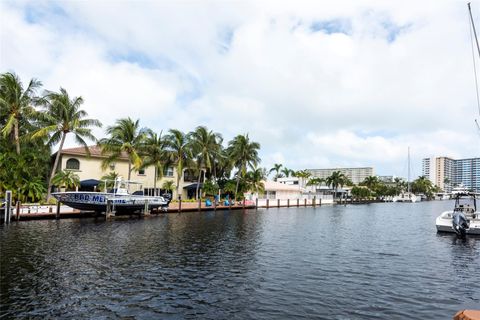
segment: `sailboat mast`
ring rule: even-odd
[[[407,190],[409,194],[410,192],[410,147],[408,147],[408,169],[407,186]]]
[[[480,48],[478,40],[475,26],[471,10],[470,1],[468,4],[469,13],[472,26],[474,35],[475,37],[477,49],[480,57]]]
[[[469,1],[468,6],[470,19],[474,36],[477,49],[480,58],[480,48],[477,35],[475,26],[471,9],[471,4]],[[475,80],[477,96],[477,105],[480,116],[480,104],[478,90],[477,78],[476,74],[475,65],[475,57],[473,57],[474,68],[475,76]],[[480,126],[477,120],[478,119],[475,119],[475,123],[480,134]],[[473,43],[472,45],[472,55],[473,53]]]

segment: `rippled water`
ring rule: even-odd
[[[26,318],[181,319],[185,318],[244,319],[314,318],[345,319],[450,319],[457,310],[468,308],[480,308],[480,237],[468,237],[464,242],[453,235],[438,235],[433,221],[441,211],[451,207],[452,203],[438,201],[413,204],[392,203],[336,207],[275,209],[241,212],[231,211],[172,214],[142,219],[125,219],[107,222],[95,219],[22,222],[0,227],[1,251],[1,318]]]

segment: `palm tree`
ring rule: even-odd
[[[173,181],[169,180],[167,181],[165,181],[162,186],[162,189],[172,192],[175,188],[175,185]]]
[[[267,174],[266,173],[266,169],[264,168],[256,168],[252,171],[247,172],[245,179],[246,181],[247,187],[248,187],[250,191],[255,191],[258,196],[259,192],[263,192],[265,187],[263,182],[266,178]]]
[[[106,169],[111,163],[119,159],[124,151],[128,157],[128,181],[131,177],[131,171],[134,169],[140,169],[142,165],[142,160],[140,155],[146,136],[146,129],[140,129],[139,124],[139,120],[133,121],[130,117],[117,120],[114,126],[107,127],[106,133],[110,135],[110,137],[101,139],[99,143],[102,149],[102,154],[108,156],[102,163],[102,169]]]
[[[364,179],[364,181],[359,185],[362,185],[368,187],[371,191],[375,191],[378,186],[379,186],[380,182],[380,181],[377,176],[369,176]]]
[[[280,173],[282,165],[283,164],[274,164],[274,166],[270,169],[268,174],[275,172],[274,178],[273,176],[274,181],[277,181],[278,178],[281,177]]]
[[[67,92],[64,88],[60,88],[60,92],[47,92],[45,99],[45,112],[39,113],[39,119],[44,127],[35,131],[32,137],[34,139],[49,136],[48,145],[54,145],[60,143],[51,172],[48,182],[47,197],[47,201],[51,196],[51,192],[52,180],[57,170],[58,163],[61,155],[66,136],[70,133],[74,134],[76,142],[85,147],[87,154],[89,154],[89,150],[85,138],[95,141],[97,140],[91,131],[91,127],[101,127],[102,125],[100,121],[96,119],[86,119],[88,113],[80,108],[84,101],[81,97],[76,97],[70,98]]]
[[[325,179],[317,177],[312,177],[314,178],[309,179],[307,183],[305,184],[308,186],[319,186],[326,181],[325,180]]]
[[[111,172],[105,175],[104,175],[99,179],[104,183],[101,183],[100,189],[104,189],[105,192],[109,189],[113,188],[115,184],[115,181],[119,178],[119,174],[117,172],[113,171],[111,171]]]
[[[36,113],[32,105],[38,102],[38,97],[36,97],[36,90],[41,87],[42,83],[35,79],[31,79],[26,89],[24,89],[22,83],[17,75],[13,73],[5,73],[0,75],[0,117],[7,119],[1,131],[4,137],[11,135],[16,146],[17,155],[20,155],[20,125],[23,121],[27,120]]]
[[[156,184],[157,180],[162,179],[164,167],[167,161],[167,154],[165,148],[165,140],[162,136],[162,133],[158,134],[154,133],[152,130],[148,130],[147,133],[148,135],[145,141],[144,150],[143,150],[145,155],[143,161],[142,167],[154,166],[154,192],[156,196],[157,191]]]
[[[295,176],[301,179],[302,180],[301,185],[303,186],[305,185],[305,181],[309,181],[308,180],[311,176],[312,175],[309,171],[305,170],[300,170],[296,172],[295,171]]]
[[[80,185],[80,181],[79,176],[72,171],[70,170],[63,170],[58,172],[57,172],[52,180],[52,184],[58,187],[64,187],[68,189],[74,189]]]
[[[339,171],[334,171],[330,176],[326,178],[326,183],[327,185],[332,187],[335,191],[334,196],[334,201],[336,195],[338,191],[338,186],[342,186],[345,185],[348,179],[344,174]]]
[[[209,131],[205,126],[198,126],[196,130],[189,135],[189,142],[193,157],[195,160],[199,174],[196,189],[196,199],[198,199],[199,188],[201,180],[201,176],[204,169],[211,170],[214,162],[214,157],[219,154],[220,149],[220,145],[219,143],[222,139],[220,134]]]
[[[186,134],[176,129],[170,129],[168,134],[165,139],[168,161],[174,164],[176,167],[177,174],[176,189],[177,196],[181,195],[179,192],[180,180],[183,174],[183,169],[191,162],[192,156],[191,150],[190,150]]]
[[[228,153],[233,162],[235,167],[238,169],[237,173],[235,193],[235,200],[236,202],[238,189],[240,178],[244,177],[247,171],[247,167],[254,169],[260,161],[258,154],[258,150],[260,149],[260,144],[256,142],[252,142],[251,143],[247,133],[246,135],[237,135],[233,140],[229,142]]]
[[[281,170],[281,173],[286,177],[290,177],[290,175],[292,175],[294,171],[285,167]]]

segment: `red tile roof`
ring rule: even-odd
[[[76,155],[87,156],[87,154],[84,147],[74,147],[76,148],[72,148],[64,149],[62,151],[62,155]],[[90,146],[88,147],[90,152],[90,157],[97,158],[105,158],[108,156],[106,155],[102,155],[101,151],[101,147],[97,145],[93,145],[95,146]],[[128,155],[124,152],[122,152],[120,159],[128,160]]]

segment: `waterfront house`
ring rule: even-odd
[[[118,160],[110,164],[104,171],[101,166],[102,162],[107,156],[101,154],[101,148],[98,146],[89,146],[90,155],[88,156],[84,147],[80,147],[70,148],[62,150],[61,156],[57,170],[69,170],[74,172],[79,176],[81,183],[80,190],[91,191],[100,189],[101,177],[107,175],[112,172],[116,172],[126,180],[128,176],[128,158],[126,154],[122,154]],[[155,171],[153,167],[149,167],[139,170],[133,170],[131,173],[131,180],[140,183],[145,193],[152,195],[154,194],[154,179]],[[156,191],[158,195],[165,191],[160,189],[164,182],[170,180],[176,183],[177,173],[175,168],[171,166],[164,170],[163,177],[156,182]],[[188,186],[197,181],[197,179],[184,170],[180,183],[180,190],[182,190],[182,198],[186,198],[187,194]],[[174,189],[174,200],[178,197]],[[56,153],[51,156],[54,160]],[[135,187],[140,189],[140,186]]]

